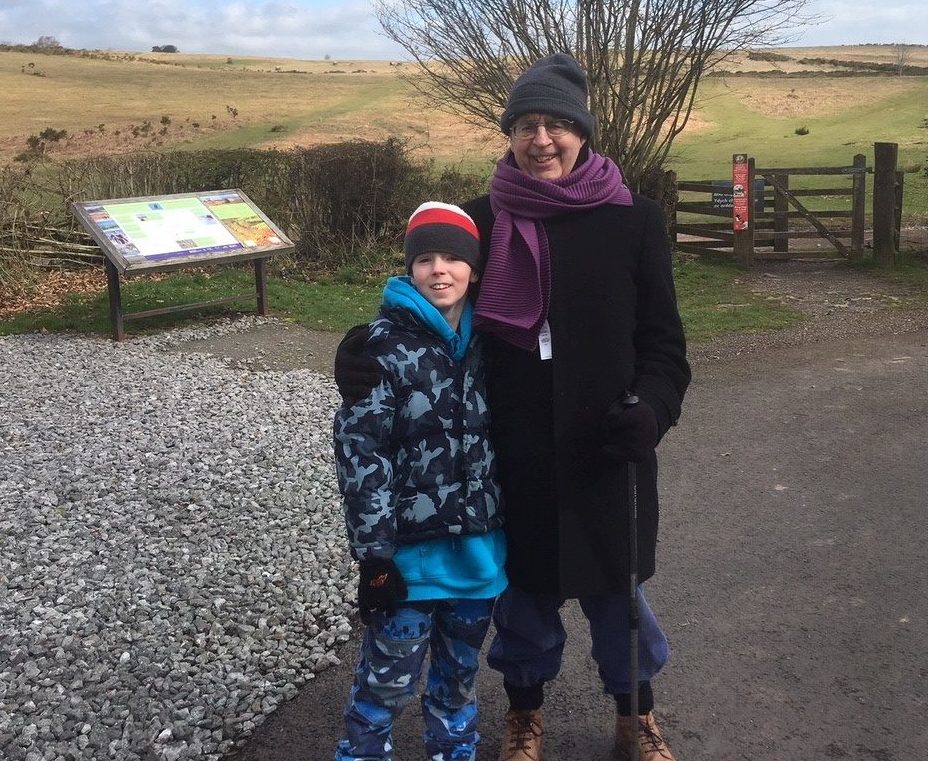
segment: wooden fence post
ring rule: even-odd
[[[267,258],[259,258],[254,260],[254,265],[256,288],[257,313],[265,317],[268,313],[268,303],[266,278],[267,268]]]
[[[672,247],[676,242],[677,214],[678,193],[677,186],[678,180],[677,173],[672,170],[668,170],[664,176],[664,186],[667,194],[662,204],[667,218],[668,232]]]
[[[896,219],[896,178],[898,147],[896,143],[874,143],[873,218],[873,250],[876,261],[886,264],[894,264],[896,251],[894,240],[894,230]]]
[[[104,261],[108,286],[109,308],[113,340],[120,342],[125,340],[124,317],[121,295],[119,272],[107,256]]]
[[[902,215],[904,180],[904,171],[897,171],[895,175],[895,208],[894,231],[894,246],[897,253],[901,250],[901,237]]]
[[[663,211],[667,227],[668,237],[671,247],[676,244],[676,207],[678,200],[677,175],[675,171],[658,169],[645,174],[639,181],[638,191],[643,195],[657,202]]]
[[[754,262],[754,249],[755,219],[756,215],[755,204],[755,159],[749,156],[748,163],[748,181],[746,191],[749,214],[748,221],[748,244],[746,252],[745,265],[752,266]]]
[[[746,266],[752,266],[754,258],[754,188],[755,168],[754,159],[743,154],[734,154],[733,160],[732,206],[733,212],[733,255]],[[736,221],[742,213],[746,218],[741,222]],[[736,186],[743,186],[739,192]],[[744,170],[745,163],[747,168],[746,174]],[[743,228],[738,227],[743,224]]]
[[[853,161],[854,168],[860,170],[852,176],[852,215],[851,248],[850,255],[853,260],[858,261],[863,260],[865,243],[866,191],[866,157],[862,154],[855,154]]]
[[[780,188],[775,186],[774,207],[774,252],[783,253],[789,253],[789,238],[785,235],[778,237],[775,233],[787,233],[789,229],[789,219],[788,215],[789,205],[787,196]],[[781,187],[788,190],[789,186],[789,174],[780,174],[775,176]]]

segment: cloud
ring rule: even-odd
[[[207,52],[232,55],[256,55],[304,58],[377,59],[406,57],[401,48],[381,34],[369,0],[224,0],[84,0],[80,3],[57,0],[0,0],[0,41],[29,43],[43,35],[55,36],[66,47],[148,51],[153,45],[174,44],[183,52]],[[826,17],[825,22],[797,31],[794,44],[809,45],[906,42],[928,44],[928,1],[915,0],[810,0],[806,11]]]
[[[887,0],[877,3],[866,0],[811,0],[806,9],[823,17],[823,23],[809,28],[799,36],[796,45],[831,45],[873,43],[893,43],[928,44],[928,4],[921,0]]]
[[[154,45],[175,44],[181,51],[314,58],[329,55],[336,58],[400,58],[402,50],[381,35],[369,2],[321,2],[272,0],[249,2],[210,0],[149,0],[139,3],[122,0],[86,0],[82,3],[63,3],[56,0],[32,0],[28,3],[5,3],[0,15],[0,39],[28,43],[43,35],[52,35],[67,47],[147,51]]]

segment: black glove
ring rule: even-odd
[[[378,362],[365,351],[368,334],[368,326],[364,324],[352,327],[339,344],[336,351],[334,366],[335,381],[345,407],[353,406],[357,401],[368,396],[373,388],[380,384],[382,378],[381,367]]]
[[[373,558],[359,562],[360,576],[358,592],[358,605],[361,619],[364,624],[370,624],[371,612],[380,610],[389,615],[395,613],[397,602],[405,599],[407,595],[406,584],[394,562],[390,559]]]
[[[605,442],[601,449],[602,453],[612,461],[623,463],[631,461],[638,462],[645,460],[657,445],[659,436],[657,418],[653,409],[648,403],[642,400],[629,405],[627,398],[615,402],[611,405],[605,417],[603,426]]]

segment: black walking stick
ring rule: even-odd
[[[639,623],[637,521],[637,471],[636,462],[629,460],[627,464],[629,587],[629,669],[631,721],[633,730],[629,736],[629,761],[638,761],[639,755],[638,730],[639,692],[639,643],[638,639]],[[629,392],[621,399],[624,407],[633,407],[639,403],[639,397]]]

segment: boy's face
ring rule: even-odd
[[[411,272],[412,282],[418,292],[442,313],[452,326],[456,327],[463,309],[469,285],[477,281],[478,276],[467,262],[452,255],[443,253],[425,253],[416,256],[412,263]]]

